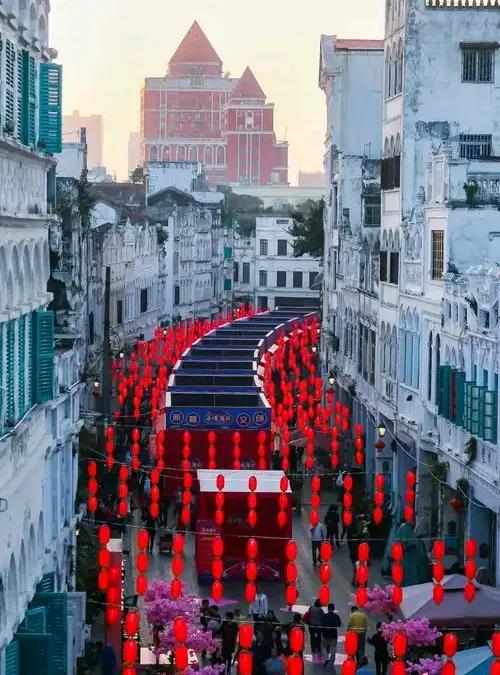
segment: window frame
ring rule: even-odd
[[[287,277],[286,270],[280,270],[276,272],[276,286],[279,288],[286,288],[287,284]],[[284,278],[284,283],[280,283],[280,278]],[[280,277],[280,275],[284,275],[284,277]]]
[[[269,244],[269,240],[267,239],[260,239],[259,242],[259,255],[264,256],[268,256]]]
[[[430,262],[431,264],[430,273],[432,281],[441,281],[444,274],[444,230],[431,230],[431,250]],[[440,250],[441,255],[439,260],[437,253]],[[439,247],[436,246],[437,242],[440,238]],[[439,269],[441,274],[438,276]]]
[[[140,289],[140,314],[143,314],[147,312],[149,307],[148,288],[149,287],[145,287]]]
[[[246,262],[244,260],[242,263],[242,278],[241,283],[244,284],[249,284],[250,282],[250,262]]]
[[[260,269],[259,272],[259,287],[267,287],[268,283],[268,279],[267,270]]]
[[[288,254],[288,241],[285,239],[278,239],[277,242],[277,255],[280,256],[287,256]],[[284,252],[280,252],[280,244],[282,249],[284,244]]]
[[[299,270],[294,270],[293,273],[293,288],[303,288],[303,272]],[[298,282],[299,276],[297,275],[300,275],[300,285]]]
[[[495,82],[495,55],[496,47],[490,43],[466,44],[461,44],[461,82],[469,84],[491,84]],[[480,57],[486,55],[489,57],[489,64],[480,64]],[[488,79],[480,78],[485,71],[488,71]]]

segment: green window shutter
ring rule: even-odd
[[[231,279],[225,278],[224,281],[224,290],[228,291],[231,290],[232,286],[232,282]]]
[[[14,639],[7,646],[5,650],[5,675],[19,675],[20,671],[20,663],[19,642]]]
[[[34,147],[36,143],[36,128],[35,124],[36,108],[36,66],[34,58],[26,51],[22,51],[22,80],[21,84],[22,94],[22,142],[26,145]]]
[[[54,315],[52,311],[37,310],[33,315],[33,386],[34,402],[40,403],[52,400],[54,393]]]
[[[478,437],[480,430],[480,388],[474,383],[471,388],[471,397],[470,420],[470,433]]]
[[[228,246],[225,246],[224,249],[224,257],[226,260],[231,259],[232,259],[233,255],[232,251],[232,247]]]
[[[6,40],[5,45],[5,73],[4,77],[5,85],[5,123],[10,123],[15,126],[15,110],[16,92],[15,88],[16,72],[16,50],[13,43],[9,40]]]
[[[22,626],[21,631],[41,634],[47,632],[47,625],[46,608],[43,606],[27,610]]]
[[[25,388],[26,376],[26,345],[25,334],[26,318],[23,317],[18,320],[18,416],[21,417],[24,413],[26,409],[26,392]]]
[[[36,594],[45,593],[53,593],[55,589],[55,576],[54,572],[49,572],[51,573],[44,574],[41,581],[39,583],[36,588]]]
[[[471,432],[472,405],[472,388],[475,384],[471,381],[465,381],[465,400],[464,423],[464,427],[467,431]]]
[[[41,634],[25,632],[17,632],[16,639],[19,643],[19,663],[20,661],[19,675],[55,675],[56,672],[52,664],[52,655],[54,647],[54,637],[50,634]]]
[[[44,606],[46,611],[46,619],[47,631],[53,638],[51,660],[52,668],[51,675],[67,675],[68,635],[68,606],[67,595],[64,593],[43,593],[36,594],[31,604],[32,607],[40,606]]]
[[[15,421],[15,319],[7,323],[7,344],[6,348],[7,352],[6,367],[6,393],[7,397],[6,404],[6,416],[7,420],[12,427]]]
[[[40,82],[39,133],[40,141],[45,144],[44,151],[47,153],[58,153],[62,151],[62,65],[51,63],[40,63]]]
[[[479,399],[478,422],[478,436],[482,438],[484,437],[484,426],[485,404],[485,396],[487,389],[485,386],[479,386]]]
[[[0,325],[0,434],[2,433],[4,425],[4,385],[3,375],[4,373],[4,369],[3,365],[4,361],[4,345],[3,341],[4,329],[3,331],[4,325],[2,322]]]
[[[484,404],[483,427],[483,436],[484,440],[496,444],[497,440],[498,410],[498,395],[496,391],[490,391],[486,390],[484,393]]]
[[[450,417],[450,411],[451,371],[451,366],[440,366],[438,376],[438,413],[443,416],[449,419]]]
[[[26,354],[28,362],[27,367],[26,382],[28,407],[30,407],[34,404],[33,393],[33,343],[32,339],[33,329],[33,323],[29,317],[26,321],[26,334],[27,350]]]
[[[454,399],[453,422],[459,426],[464,426],[465,398],[465,373],[461,371],[456,371],[454,374]]]
[[[24,102],[24,66],[23,59],[25,52],[22,50],[17,50],[17,81],[16,122],[16,135],[19,140],[24,143],[23,135]]]

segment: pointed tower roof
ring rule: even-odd
[[[237,83],[232,93],[232,98],[250,98],[265,99],[266,96],[254,75],[251,69],[247,66],[243,74]]]
[[[222,61],[211,44],[196,20],[192,25],[169,61],[174,64],[183,62],[198,63],[217,63],[222,64]]]

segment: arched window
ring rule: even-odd
[[[406,350],[407,346],[406,333],[406,323],[405,316],[404,312],[400,315],[399,322],[399,343],[400,347],[399,356],[399,378],[401,382],[405,382],[406,366]]]
[[[413,388],[418,389],[420,383],[419,378],[420,380],[420,342],[419,321],[418,316],[414,313],[413,320],[412,345],[412,371],[411,384]]]
[[[385,323],[383,321],[380,328],[380,368],[381,372],[386,373],[386,353],[385,349],[386,343],[385,327]]]
[[[437,333],[435,343],[435,371],[436,375],[435,384],[435,403],[437,403],[438,396],[439,392],[439,382],[441,359],[441,352],[440,335]]]
[[[152,161],[158,161],[158,148],[155,146],[149,146],[149,160]]]
[[[163,149],[163,161],[170,161],[171,157],[171,153],[170,146],[164,146]]]
[[[386,52],[385,63],[385,90],[386,98],[391,98],[392,86],[391,82],[392,72],[392,50],[389,46]]]
[[[184,146],[178,146],[177,149],[177,161],[181,161],[181,162],[186,160],[186,150]]]
[[[198,161],[198,150],[196,146],[190,146],[189,151],[189,158],[188,156],[189,161],[196,162]]]
[[[209,166],[213,165],[213,148],[210,146],[206,146],[205,149],[205,157],[204,161],[205,165]]]
[[[403,76],[404,54],[403,43],[400,38],[398,46],[398,87],[399,85],[398,93],[402,92],[403,84]]]
[[[42,45],[47,44],[48,40],[47,29],[47,24],[45,16],[41,15],[38,22],[38,34],[39,40]]]
[[[396,326],[393,326],[391,335],[390,348],[390,352],[391,376],[395,381],[397,373],[397,337]]]
[[[220,166],[225,164],[225,151],[223,146],[218,146],[216,152],[216,164]]]

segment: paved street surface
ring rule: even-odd
[[[298,586],[299,594],[298,605],[295,609],[303,614],[317,596],[320,585],[318,568],[312,566],[309,526],[309,507],[305,506],[301,514],[293,515],[293,535],[298,547],[297,565],[298,569]],[[343,634],[346,629],[350,606],[353,602],[352,569],[345,540],[339,550],[335,548],[331,565],[332,571],[332,578],[330,583],[331,597],[342,620],[341,636],[338,643],[337,665],[341,664],[343,659]],[[185,565],[183,579],[189,590],[202,598],[209,597],[210,586],[198,586],[194,561],[194,535],[188,534],[186,541]],[[268,597],[269,607],[274,610],[277,618],[285,623],[290,621],[292,617],[286,608],[283,582],[263,582],[261,586]],[[224,582],[224,599],[221,603],[221,614],[240,606],[243,614],[247,614],[248,606],[244,599],[245,580],[238,582]],[[160,579],[171,580],[171,555],[158,554],[156,545],[151,559],[148,576],[150,580]],[[306,629],[306,647],[305,652],[306,672],[325,672],[325,667],[311,664],[311,654],[308,631]],[[376,583],[385,583],[379,572],[380,561],[375,561],[369,568],[369,585]],[[143,646],[151,642],[148,627],[143,623],[141,634]],[[332,498],[330,494],[323,493],[321,513],[324,514]],[[369,618],[369,636],[374,630],[374,622]],[[367,655],[372,661],[372,649],[367,645]],[[226,606],[223,602],[229,600],[235,603]],[[142,606],[141,599],[138,606]]]

